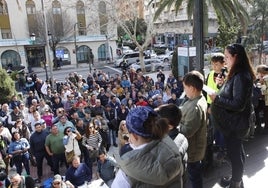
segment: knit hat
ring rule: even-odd
[[[149,113],[151,113],[155,115],[157,115],[157,113],[150,107],[144,106],[141,106],[131,109],[126,118],[126,125],[129,132],[130,133],[134,133],[138,135],[143,137],[148,138],[152,137],[152,134],[147,132],[144,128],[143,123],[148,119]]]

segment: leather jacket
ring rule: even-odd
[[[250,124],[249,119],[253,108],[251,99],[252,95],[253,83],[253,79],[249,72],[238,72],[230,79],[226,81],[226,82],[220,90],[213,103],[219,110],[216,111],[216,108],[212,108],[212,115],[216,117],[215,119],[220,116],[220,121],[219,118],[217,123],[216,121],[216,126],[220,124],[220,130],[224,131],[223,133],[228,136],[242,137],[246,135]],[[222,107],[223,111],[220,110]]]

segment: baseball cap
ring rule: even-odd
[[[57,182],[55,181],[61,182],[62,180],[62,179],[61,175],[57,174],[53,177],[53,182]]]

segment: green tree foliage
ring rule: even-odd
[[[239,26],[238,22],[234,19],[233,18],[233,23],[231,25],[223,21],[222,22],[220,18],[219,20],[219,24],[217,40],[217,46],[222,47],[224,49],[228,44],[236,42],[237,37],[241,27]]]
[[[135,33],[137,41],[141,44],[143,41],[145,36],[144,35],[146,32],[147,28],[147,24],[144,19],[138,18],[137,19],[137,24],[136,28],[132,27],[136,24],[134,24],[135,20],[129,20],[125,22],[126,27],[128,28],[132,35]],[[124,29],[119,25],[118,28],[118,36],[125,38],[123,37],[127,35],[130,40],[130,36],[128,36],[128,32],[127,34]]]
[[[15,88],[15,84],[14,82],[4,69],[0,69],[0,89],[1,93],[0,98],[0,103],[2,104],[10,101],[13,94],[14,95],[16,92]]]

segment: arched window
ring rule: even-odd
[[[80,14],[85,14],[84,3],[80,0],[77,2],[77,4],[76,8],[78,16]]]
[[[0,1],[0,15],[7,15],[8,14],[8,10],[6,1],[5,0],[1,0],[3,1]]]
[[[108,18],[106,8],[106,3],[103,1],[102,0],[99,4],[99,18],[100,22],[99,20],[100,26],[100,34],[104,35],[107,34],[107,30]]]
[[[106,54],[106,46],[107,45],[103,44],[98,48],[98,60],[102,61],[107,59],[105,58],[107,57]]]
[[[61,15],[61,5],[59,1],[58,0],[54,0],[52,3],[52,9],[53,15]]]
[[[38,22],[36,18],[36,11],[35,2],[32,0],[27,0],[25,4],[27,13],[27,19],[28,23],[29,33],[36,33],[38,39],[39,36],[39,33],[37,28]]]
[[[26,3],[26,10],[28,15],[31,15],[36,13],[35,2],[34,4],[33,0],[27,0]]]
[[[79,0],[76,5],[77,17],[77,22],[79,23],[78,32],[79,35],[86,35],[86,26],[85,11],[84,3],[80,0]]]
[[[53,0],[52,5],[52,16],[48,21],[50,24],[52,28],[50,28],[50,30],[54,36],[55,37],[62,37],[64,34],[64,27],[62,15],[61,4],[58,0]]]
[[[90,54],[89,56],[90,52],[90,48],[87,46],[83,45],[79,47],[78,48],[77,55],[77,59],[78,63],[87,63],[89,62]]]
[[[6,50],[8,51],[4,51],[1,56],[1,60],[2,66],[3,68],[7,68],[8,66],[12,65],[12,67],[19,67],[21,64],[21,59],[19,53],[13,50]]]
[[[10,21],[8,13],[8,9],[7,4],[5,0],[1,0],[0,3],[0,30],[2,38],[3,39],[11,39],[12,37],[10,23]]]

